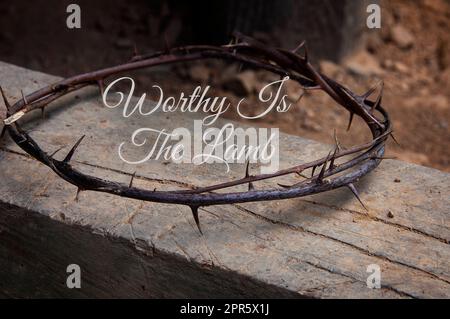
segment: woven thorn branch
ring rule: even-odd
[[[184,205],[189,206],[199,230],[202,234],[198,212],[199,207],[223,204],[234,204],[248,202],[278,200],[305,196],[343,187],[348,187],[364,207],[354,183],[378,166],[384,158],[386,140],[392,135],[392,125],[388,114],[382,106],[383,86],[381,82],[362,95],[355,94],[346,87],[316,70],[309,61],[306,46],[304,42],[293,51],[270,47],[242,34],[236,33],[231,43],[221,46],[199,45],[174,48],[148,55],[135,54],[130,61],[119,65],[70,77],[36,91],[26,96],[22,94],[22,99],[11,106],[2,89],[1,91],[7,111],[7,116],[2,135],[7,131],[14,142],[28,154],[54,171],[59,177],[78,187],[77,196],[80,191],[97,191],[145,201]],[[349,148],[343,149],[335,135],[335,149],[325,157],[278,171],[272,174],[250,175],[248,165],[243,178],[188,190],[162,191],[142,189],[133,186],[134,173],[129,184],[124,184],[103,179],[80,172],[71,165],[71,160],[83,137],[75,143],[63,160],[54,159],[55,152],[50,154],[44,151],[32,137],[20,127],[18,120],[25,114],[31,111],[40,109],[44,115],[45,106],[61,97],[89,85],[96,84],[103,93],[105,79],[123,72],[166,64],[213,58],[236,62],[271,72],[298,82],[304,90],[322,90],[349,112],[349,130],[355,115],[361,118],[371,131],[372,141]],[[272,189],[259,190],[253,185],[259,181],[272,179],[291,174],[302,176],[303,180],[293,185],[280,185]],[[248,190],[243,192],[215,192],[239,185],[248,185]],[[369,99],[376,91],[380,91],[374,100]],[[311,170],[311,176],[304,175],[307,169]],[[343,161],[344,156],[352,157]],[[343,160],[338,165],[337,160]],[[300,49],[305,53],[299,54]]]

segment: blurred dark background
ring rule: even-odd
[[[0,7],[0,56],[2,60],[23,65],[27,67],[61,75],[70,74],[72,68],[81,71],[118,62],[118,55],[129,55],[135,43],[144,52],[164,48],[166,40],[170,46],[195,43],[224,44],[229,42],[232,32],[236,30],[253,36],[272,45],[293,48],[306,38],[313,56],[336,61],[354,47],[365,26],[365,1],[345,0],[325,0],[319,1],[297,0],[217,0],[213,1],[199,0],[185,1],[163,0],[138,0],[134,1],[100,0],[93,1],[39,0],[28,1],[22,0],[7,1],[2,0]],[[81,7],[82,29],[67,29],[66,24],[66,7],[73,2]]]

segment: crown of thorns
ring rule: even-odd
[[[344,86],[316,70],[308,60],[307,50],[304,42],[293,51],[270,47],[251,38],[237,33],[230,44],[221,46],[199,45],[174,48],[148,55],[140,55],[136,52],[131,60],[123,64],[67,78],[56,83],[38,90],[26,96],[12,105],[8,102],[2,90],[1,91],[7,110],[7,116],[1,136],[7,131],[14,142],[27,153],[51,169],[64,180],[78,187],[77,196],[80,191],[97,191],[145,201],[184,205],[190,207],[198,228],[201,233],[198,211],[199,207],[213,205],[275,200],[301,197],[342,187],[348,187],[365,208],[354,185],[355,182],[375,168],[384,158],[386,140],[392,135],[392,125],[387,112],[381,105],[384,83],[380,82],[363,95],[357,95]],[[345,108],[350,114],[348,130],[355,115],[360,117],[367,125],[372,135],[372,141],[349,148],[342,148],[336,136],[334,150],[325,157],[275,172],[271,174],[250,175],[248,161],[244,178],[228,181],[205,187],[198,187],[193,189],[165,191],[141,189],[133,186],[134,173],[128,185],[88,175],[77,170],[69,163],[84,136],[80,138],[70,150],[63,160],[54,159],[55,151],[51,154],[44,151],[19,125],[17,121],[25,114],[33,110],[39,109],[43,112],[48,104],[69,93],[91,84],[97,84],[103,94],[104,79],[120,73],[165,64],[191,61],[211,58],[233,61],[268,71],[283,76],[287,76],[301,85],[304,91],[311,90],[322,90],[341,106]],[[292,185],[279,185],[275,188],[259,190],[253,186],[255,182],[271,179],[291,174],[295,174],[304,177],[301,181]],[[248,185],[248,190],[241,192],[215,192],[239,185]],[[379,93],[373,101],[369,99],[378,89]],[[304,174],[310,169],[308,176]]]

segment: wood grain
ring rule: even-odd
[[[199,211],[205,236],[199,235],[188,209],[183,207],[129,200],[105,194],[82,192],[78,201],[74,201],[76,189],[56,176],[50,170],[31,159],[7,139],[0,143],[0,296],[53,297],[275,297],[352,298],[429,298],[450,297],[450,179],[448,174],[436,170],[397,161],[385,161],[374,173],[360,181],[358,188],[369,211],[364,210],[346,188],[301,199],[264,203],[208,207]],[[31,114],[24,125],[49,153],[59,147],[73,144],[82,134],[87,135],[75,156],[75,165],[83,171],[125,183],[129,181],[132,173],[136,170],[135,184],[149,188],[180,189],[243,176],[245,165],[231,165],[232,171],[228,174],[221,163],[205,166],[179,165],[152,161],[135,167],[126,164],[117,157],[117,148],[120,141],[128,140],[132,132],[138,127],[171,128],[192,125],[193,117],[182,114],[157,114],[147,117],[122,118],[119,109],[112,110],[102,107],[96,89],[88,88],[77,96],[73,95],[51,107],[44,123],[37,115]],[[51,76],[0,63],[3,88],[12,99],[20,97],[19,87],[28,92],[58,79]],[[283,134],[280,138],[282,167],[326,155],[330,146]],[[68,263],[78,263],[82,268],[82,288],[78,290],[67,289],[64,285]],[[378,264],[382,271],[382,289],[368,289],[366,283],[369,264]],[[268,187],[267,182],[259,182],[255,187]],[[65,156],[66,148],[58,156]]]

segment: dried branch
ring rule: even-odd
[[[198,211],[200,206],[286,199],[323,192],[342,187],[348,187],[362,204],[354,183],[375,168],[384,158],[385,142],[393,133],[388,113],[381,107],[383,84],[379,84],[361,96],[352,92],[347,88],[317,71],[309,62],[305,42],[292,51],[270,47],[244,35],[236,34],[235,41],[223,46],[188,46],[170,49],[150,55],[138,55],[136,49],[130,62],[107,68],[71,77],[27,95],[11,106],[1,89],[2,96],[8,109],[8,118],[4,120],[6,129],[15,143],[31,156],[52,169],[55,173],[68,182],[78,187],[77,198],[80,191],[97,191],[145,201],[186,205],[190,207],[197,226],[201,233]],[[149,190],[133,187],[134,173],[129,184],[124,184],[102,179],[82,173],[70,165],[70,160],[83,138],[79,139],[61,162],[53,157],[54,153],[49,155],[25,132],[20,127],[17,121],[25,114],[36,109],[43,109],[51,102],[69,93],[95,83],[103,93],[105,79],[124,72],[165,64],[191,61],[210,58],[229,60],[272,72],[281,76],[288,76],[299,83],[304,91],[320,89],[325,92],[350,113],[349,127],[355,115],[359,117],[368,125],[373,137],[372,141],[346,149],[342,149],[335,134],[335,149],[325,157],[270,174],[250,175],[248,163],[243,178],[196,189],[176,191],[165,191]],[[291,174],[300,175],[306,179],[291,186],[282,185],[278,188],[263,190],[256,190],[253,183]],[[241,192],[215,193],[215,191],[244,184],[248,185],[248,191]],[[381,90],[375,101],[370,101],[369,97],[374,93],[378,86]],[[351,155],[354,157],[339,164],[335,161]],[[311,177],[307,177],[302,173],[308,169],[312,169]],[[296,54],[301,48],[304,52],[303,56]],[[319,174],[314,174],[319,167]]]

